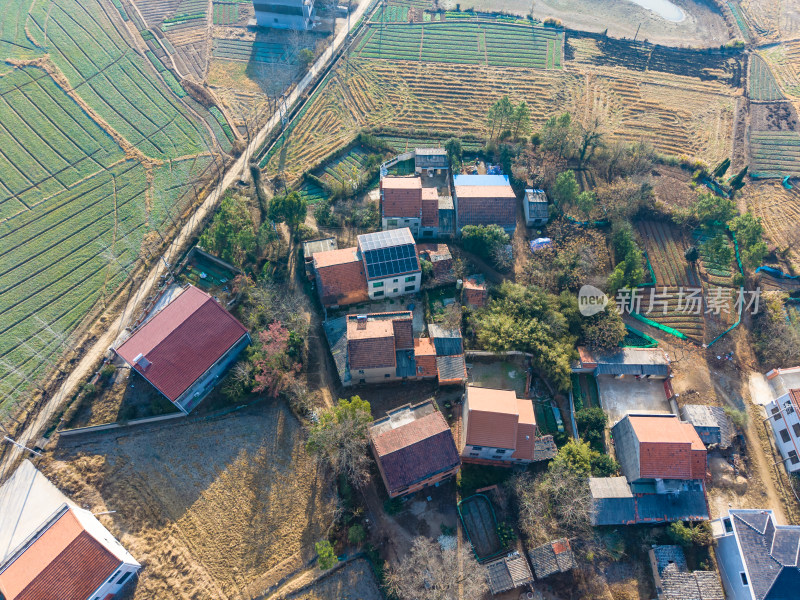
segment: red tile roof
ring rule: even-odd
[[[421,207],[421,227],[439,227],[438,199],[438,192],[436,188],[423,188],[422,192]]]
[[[628,417],[639,444],[639,477],[644,478],[677,479],[704,479],[706,472],[706,449],[695,429],[691,424],[681,422],[677,417],[671,418],[655,416],[637,416]]]
[[[317,253],[313,256],[314,267],[319,279],[319,291],[322,303],[327,306],[353,304],[367,301],[369,297],[363,263],[358,257],[357,248],[354,247]]]
[[[247,329],[208,294],[192,286],[188,286],[180,295],[138,329],[116,349],[116,353],[135,369],[168,398],[174,401],[247,333]],[[134,362],[141,353],[150,364],[144,367]]]
[[[383,191],[383,202],[382,213],[384,217],[421,218],[423,191],[419,177],[385,177],[381,183]]]
[[[509,197],[496,195],[492,192],[503,189],[499,187],[491,187],[481,186],[475,188],[482,191],[484,195],[478,196],[471,194],[462,196],[461,190],[456,195],[458,200],[457,211],[458,226],[463,227],[467,225],[482,225],[497,224],[503,227],[513,227],[516,223],[516,211],[517,201],[513,194]]]
[[[70,508],[54,522],[17,558],[0,575],[0,589],[7,600],[86,600],[123,562],[86,531]]]
[[[434,344],[430,338],[414,338],[414,349],[418,376],[423,377],[437,377],[436,353]]]
[[[796,411],[800,414],[800,389],[792,389],[789,391],[790,399]]]
[[[396,319],[392,321],[394,338],[395,340],[395,349],[410,349],[414,347],[413,334],[413,322],[411,318],[406,319]]]
[[[380,434],[370,433],[376,456],[381,465],[385,482],[390,491],[398,490],[459,465],[460,461],[452,434],[441,412],[436,411]]]
[[[515,449],[517,442],[517,430],[519,418],[517,399],[515,391],[493,389],[470,386],[467,389],[467,398],[468,414],[466,436],[466,443],[470,445],[510,449]]]

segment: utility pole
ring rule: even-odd
[[[636,41],[641,26],[641,22],[638,27],[635,35],[633,39],[633,41]]]

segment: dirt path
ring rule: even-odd
[[[16,438],[21,445],[31,445],[42,434],[47,423],[67,399],[71,397],[78,385],[88,377],[125,327],[134,320],[143,301],[156,291],[163,275],[167,272],[165,264],[175,260],[180,256],[181,251],[199,232],[205,221],[214,211],[219,201],[228,189],[237,183],[239,179],[249,177],[248,163],[255,151],[263,144],[271,130],[280,122],[282,115],[280,109],[268,121],[255,137],[243,153],[229,168],[222,179],[176,236],[163,255],[131,295],[121,313],[114,318],[105,331],[88,349],[56,392],[42,407],[36,416]],[[336,36],[333,43],[324,51],[286,100],[285,106],[291,106],[301,97],[318,73],[323,70],[334,53],[346,40],[349,29],[344,28]],[[4,457],[0,469],[0,479],[13,471],[12,466],[21,458],[23,451],[15,445]],[[362,0],[351,19],[352,27],[358,22],[370,3],[366,0]]]

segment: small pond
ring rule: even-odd
[[[628,0],[655,13],[666,20],[673,22],[680,22],[684,20],[686,16],[682,9],[668,0]]]

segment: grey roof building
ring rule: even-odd
[[[722,407],[690,404],[682,407],[680,411],[682,420],[692,424],[706,447],[713,444],[722,449],[730,448],[733,436],[733,426]]]
[[[540,189],[526,189],[523,201],[524,212],[527,226],[533,226],[547,224],[549,216],[549,208],[547,198],[544,191]]]
[[[528,554],[537,580],[540,580],[554,574],[568,572],[576,566],[575,558],[568,539],[564,538],[560,538],[530,550]]]
[[[533,581],[533,577],[527,561],[524,556],[515,552],[502,558],[489,562],[484,565],[490,590],[493,595],[508,591],[520,587]]]
[[[724,593],[717,573],[709,571],[689,571],[683,549],[676,545],[655,545],[648,551],[658,600],[724,600]]]
[[[798,558],[800,546],[800,526],[777,526],[772,510],[730,510],[729,515],[714,523],[715,536],[717,544],[717,559],[727,598],[735,600],[788,600],[800,597],[800,564]]]

